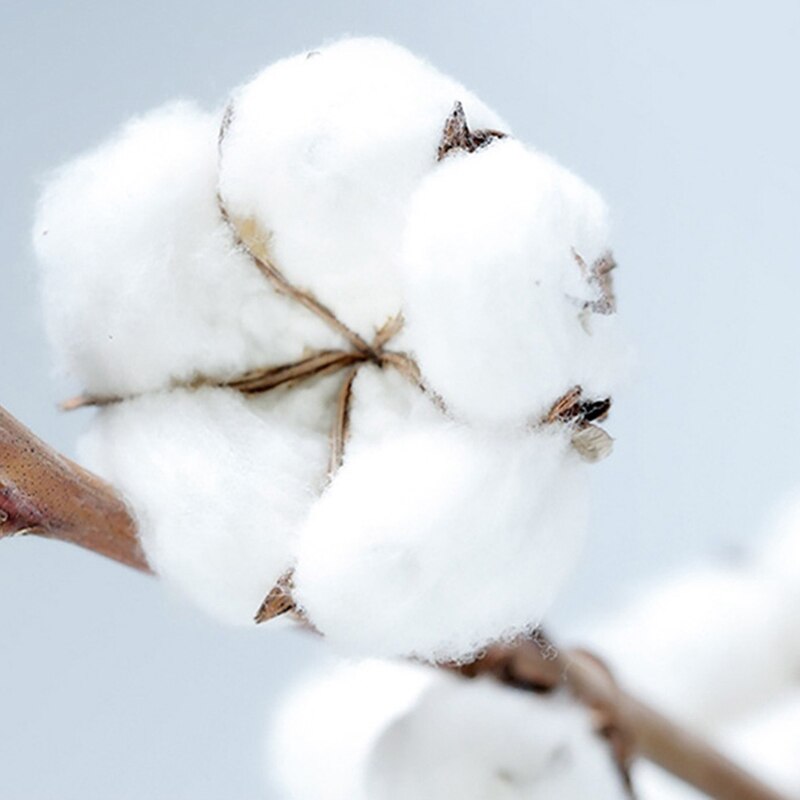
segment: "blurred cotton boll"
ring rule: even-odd
[[[488,436],[458,425],[442,424],[404,431],[350,455],[312,511],[298,538],[295,583],[297,600],[319,629],[335,644],[364,653],[383,655],[413,655],[429,660],[466,658],[492,640],[526,630],[539,622],[579,550],[585,521],[585,467],[560,431],[541,431],[521,436]]]
[[[411,665],[382,662],[369,662],[329,669],[325,676],[309,682],[286,701],[270,731],[268,761],[290,800],[433,800],[451,796],[466,800],[584,800],[588,797],[615,800],[627,797],[619,771],[612,758],[610,745],[593,731],[587,710],[561,697],[537,695],[501,686],[487,679],[469,680]]]
[[[592,731],[587,711],[561,698],[543,697],[483,681],[470,682],[444,678],[431,686],[408,713],[394,721],[377,741],[369,766],[370,800],[436,800],[445,796],[470,800],[585,800],[588,796],[600,800],[620,800],[628,796],[608,744]]]

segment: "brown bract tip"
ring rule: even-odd
[[[460,101],[456,101],[453,111],[446,119],[437,153],[437,160],[440,161],[453,151],[462,150],[472,153],[498,139],[504,138],[508,135],[500,131],[489,129],[481,129],[473,131],[468,126],[463,106]]]

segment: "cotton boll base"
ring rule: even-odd
[[[261,229],[268,232],[276,262],[293,283],[310,288],[348,324],[366,338],[403,304],[396,267],[407,200],[421,178],[434,167],[443,124],[457,99],[462,101],[475,125],[502,129],[504,123],[469,91],[402,48],[380,39],[349,39],[273,64],[235,94],[221,147],[220,192],[227,209],[236,217],[255,219]]]
[[[336,646],[377,655],[411,655],[430,660],[465,659],[489,642],[536,626],[577,555],[585,522],[585,492],[583,466],[571,449],[565,431],[545,430],[512,437],[488,436],[443,423],[389,438],[348,455],[332,483],[312,509],[298,537],[294,597],[316,627]]]
[[[411,200],[404,240],[402,263],[406,294],[407,342],[426,379],[453,411],[472,421],[495,424],[538,420],[560,396],[578,384],[590,398],[610,396],[625,360],[612,321],[591,313],[591,304],[603,301],[585,271],[608,250],[606,209],[599,196],[568,171],[516,141],[503,138],[475,152],[449,155],[420,187]],[[576,259],[576,252],[587,264],[583,269]]]
[[[214,616],[234,624],[252,624],[253,615],[269,589],[291,564],[292,535],[315,496],[314,487],[320,486],[327,458],[327,439],[286,423],[277,414],[258,411],[243,397],[230,389],[202,389],[149,395],[101,410],[81,448],[86,463],[120,490],[134,511],[147,560],[161,578],[184,592]]]

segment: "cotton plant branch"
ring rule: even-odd
[[[479,658],[466,665],[448,667],[468,678],[487,675],[521,690],[548,692],[563,687],[592,711],[599,731],[609,738],[618,764],[624,772],[636,754],[649,760],[716,800],[788,800],[726,758],[706,742],[623,689],[599,660],[581,649],[563,652],[540,634],[510,644],[491,647]],[[32,534],[74,543],[144,572],[150,572],[138,542],[135,521],[123,501],[111,486],[48,446],[0,406],[0,538],[23,534]],[[273,604],[291,607],[291,575],[274,590]]]
[[[139,543],[135,522],[123,501],[111,487],[99,478],[57,452],[42,441],[0,406],[0,538],[28,534],[70,542],[145,572],[150,571]]]

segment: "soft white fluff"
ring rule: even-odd
[[[585,513],[583,468],[563,432],[547,430],[520,436],[485,435],[443,422],[386,437],[375,445],[349,454],[332,484],[314,506],[298,538],[295,580],[296,598],[320,630],[338,645],[377,655],[415,655],[428,659],[462,658],[495,638],[523,630],[539,622],[579,548]]]
[[[232,390],[206,389],[148,395],[103,409],[82,446],[83,460],[120,490],[133,508],[148,561],[162,578],[181,589],[213,615],[233,623],[249,623],[267,592],[291,564],[291,536],[311,503],[325,469],[326,439],[309,434],[268,412],[260,412],[242,396]]]
[[[478,152],[449,155],[423,183],[411,200],[403,252],[408,346],[416,356],[425,378],[454,410],[475,421],[522,423],[525,419],[538,420],[561,395],[578,384],[590,398],[611,395],[623,360],[612,316],[581,315],[584,302],[598,299],[573,255],[578,252],[589,267],[608,250],[607,211],[599,195],[555,162],[511,139],[496,141]]]
[[[248,256],[236,250],[228,227],[221,219],[216,199],[218,114],[208,114],[185,102],[165,107],[127,124],[114,139],[63,168],[49,183],[41,199],[34,228],[34,242],[40,266],[48,334],[61,363],[91,394],[124,394],[153,390],[200,375],[223,378],[254,368],[298,358],[305,346],[339,346],[339,340],[311,315],[301,314],[270,287]]]
[[[790,682],[797,667],[788,658],[792,620],[785,610],[782,593],[750,567],[734,568],[707,566],[684,571],[653,586],[628,607],[592,631],[588,641],[595,650],[606,657],[623,683],[675,716],[699,728],[710,729],[768,699],[774,691]]]
[[[592,798],[615,800],[626,796],[608,744],[592,731],[588,712],[561,697],[543,697],[503,687],[488,680],[471,681],[409,665],[370,662],[333,669],[289,698],[269,733],[269,772],[282,785],[288,800],[433,800],[452,797],[461,800],[564,800]]]
[[[363,336],[368,336],[402,305],[397,266],[407,200],[421,178],[434,167],[442,128],[456,101],[462,101],[471,126],[505,128],[504,123],[469,91],[402,48],[380,39],[348,39],[309,53],[303,53],[271,65],[234,95],[231,106],[233,113],[222,147],[220,190],[227,206],[236,216],[253,217],[272,235],[271,246],[276,260],[290,280],[310,288]]]
[[[285,699],[270,726],[267,741],[267,768],[270,780],[282,787],[284,800],[377,800],[366,790],[366,773],[376,740],[394,719],[407,712],[436,677],[432,670],[407,664],[365,660],[359,663],[326,663],[324,671],[306,680]]]

